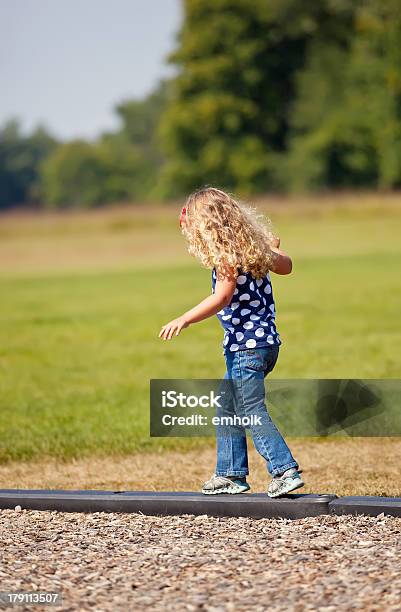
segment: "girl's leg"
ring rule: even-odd
[[[246,434],[246,431],[244,427],[225,424],[216,426],[217,456],[216,475],[228,477],[243,477],[249,474]],[[233,375],[234,366],[233,359],[229,355],[226,359],[227,369],[224,379],[228,381],[227,384],[223,383],[224,398],[221,402],[221,408],[217,410],[216,416],[221,417],[232,417],[236,414],[235,409],[235,398],[231,392],[231,379]]]
[[[239,378],[237,386],[238,397],[238,404],[241,408],[242,416],[258,418],[258,423],[249,426],[256,449],[266,461],[268,470],[273,477],[283,474],[287,469],[299,467],[284,439],[268,413],[265,401],[265,392],[264,379],[268,372],[272,370],[277,360],[279,347],[274,345],[270,347],[238,351],[238,368]]]

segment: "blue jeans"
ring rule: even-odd
[[[291,467],[299,467],[285,441],[268,413],[265,401],[265,389],[264,380],[268,373],[273,370],[278,358],[279,348],[277,344],[272,346],[237,351],[232,353],[225,352],[227,371],[224,378],[229,386],[230,391],[224,393],[223,405],[217,412],[217,416],[232,417],[224,420],[228,424],[218,425],[216,429],[217,445],[217,459],[216,474],[220,476],[244,476],[249,475],[246,433],[246,428],[250,430],[256,450],[265,459],[267,469],[273,477],[279,475]],[[245,428],[242,424],[230,424],[243,418],[253,416],[254,423]],[[235,414],[238,418],[233,421]]]

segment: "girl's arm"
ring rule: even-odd
[[[292,269],[292,261],[290,257],[283,251],[279,250],[280,242],[280,238],[274,237],[271,244],[270,249],[272,253],[273,263],[270,269],[274,272],[281,275],[286,275],[291,273]]]
[[[178,336],[182,329],[186,328],[191,324],[201,321],[214,315],[223,308],[231,303],[232,298],[236,285],[236,278],[231,271],[228,275],[217,272],[215,288],[215,292],[203,300],[193,308],[176,319],[171,321],[162,327],[158,337],[169,340],[174,336]]]

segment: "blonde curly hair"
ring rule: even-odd
[[[240,270],[244,272],[250,272],[255,279],[263,278],[272,267],[272,259],[271,242],[274,237],[270,228],[270,221],[257,213],[255,209],[238,202],[229,194],[219,189],[211,187],[206,187],[192,193],[188,198],[186,205],[186,221],[182,227],[182,231],[188,242],[188,250],[190,254],[198,258],[205,267],[218,269],[220,273],[224,275],[224,271],[237,277]]]

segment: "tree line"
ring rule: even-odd
[[[58,207],[91,207],[117,201],[140,201],[178,197],[203,184],[214,184],[246,195],[271,191],[305,191],[335,188],[398,188],[401,184],[401,0],[231,0],[184,0],[184,17],[175,48],[168,61],[176,67],[176,76],[157,85],[156,91],[144,99],[121,102],[115,109],[120,121],[118,130],[100,135],[94,143],[81,140],[59,142],[41,126],[27,135],[22,133],[17,121],[9,121],[0,130],[0,208],[21,204]]]

